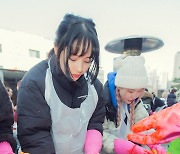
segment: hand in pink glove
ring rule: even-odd
[[[0,154],[14,154],[12,149],[9,143],[7,142],[0,142]]]
[[[166,148],[164,148],[160,145],[148,145],[151,150],[154,154],[167,154],[167,151],[164,149]]]
[[[180,137],[180,103],[178,103],[174,105],[156,113],[142,120],[137,123],[132,127],[132,132],[133,130],[134,134],[130,134],[128,135],[128,139],[134,142],[141,144],[155,144],[166,143],[171,141],[178,137]],[[155,130],[153,133],[149,134],[142,133],[142,131],[145,131],[150,129],[154,129]]]
[[[100,151],[102,147],[102,135],[99,131],[95,130],[88,130],[86,135],[86,139],[84,148],[85,154],[99,154]]]
[[[114,150],[115,154],[153,154],[152,152],[145,149],[144,148],[137,145],[129,141],[121,139],[115,139],[114,142]]]

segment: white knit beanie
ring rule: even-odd
[[[122,61],[122,58],[123,60],[126,56],[125,55],[121,55],[121,56],[114,58],[113,65],[113,71],[117,72],[120,66],[120,62],[118,61]]]
[[[127,56],[127,57],[123,59],[120,61],[118,62],[120,63],[119,66],[115,80],[115,85],[118,87],[131,89],[135,89],[146,88],[148,83],[148,77],[146,72],[145,65],[144,66],[145,61],[144,57],[140,56]]]

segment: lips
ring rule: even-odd
[[[82,74],[74,74],[72,75],[74,79],[78,79],[81,75]]]
[[[133,103],[134,100],[128,100],[129,103]]]

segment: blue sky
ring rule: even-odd
[[[102,66],[106,73],[112,70],[112,58],[120,55],[109,53],[104,50],[104,46],[111,40],[130,35],[146,35],[158,37],[164,41],[164,45],[161,49],[151,52],[143,54],[146,60],[146,64],[152,69],[156,69],[161,72],[169,72],[169,77],[172,77],[175,53],[180,50],[180,0],[0,0],[0,28],[3,28],[11,30],[16,30],[39,35],[48,38],[53,39],[56,29],[63,17],[67,13],[72,13],[86,17],[92,18],[95,21],[99,37],[101,48],[101,54]],[[109,65],[107,67],[106,65],[108,61]]]

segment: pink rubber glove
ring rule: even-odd
[[[9,143],[7,142],[0,142],[0,154],[14,154],[12,149]]]
[[[95,130],[88,130],[86,136],[85,147],[84,145],[85,154],[99,154],[100,151],[102,147],[102,135],[99,131]]]
[[[142,120],[135,124],[132,128],[133,134],[129,134],[128,137],[128,139],[134,142],[141,144],[158,144],[170,142],[178,137],[180,137],[180,103],[178,103],[174,105],[156,113]],[[148,129],[153,129],[155,130],[152,134],[142,133],[142,131],[150,130]]]
[[[154,154],[167,154],[167,151],[164,149],[166,148],[164,148],[160,145],[148,145],[151,150]]]
[[[150,114],[151,115],[154,113],[151,109]]]
[[[121,139],[115,139],[114,142],[114,150],[115,154],[153,154],[152,152],[145,149],[144,148],[137,145],[129,141]]]

